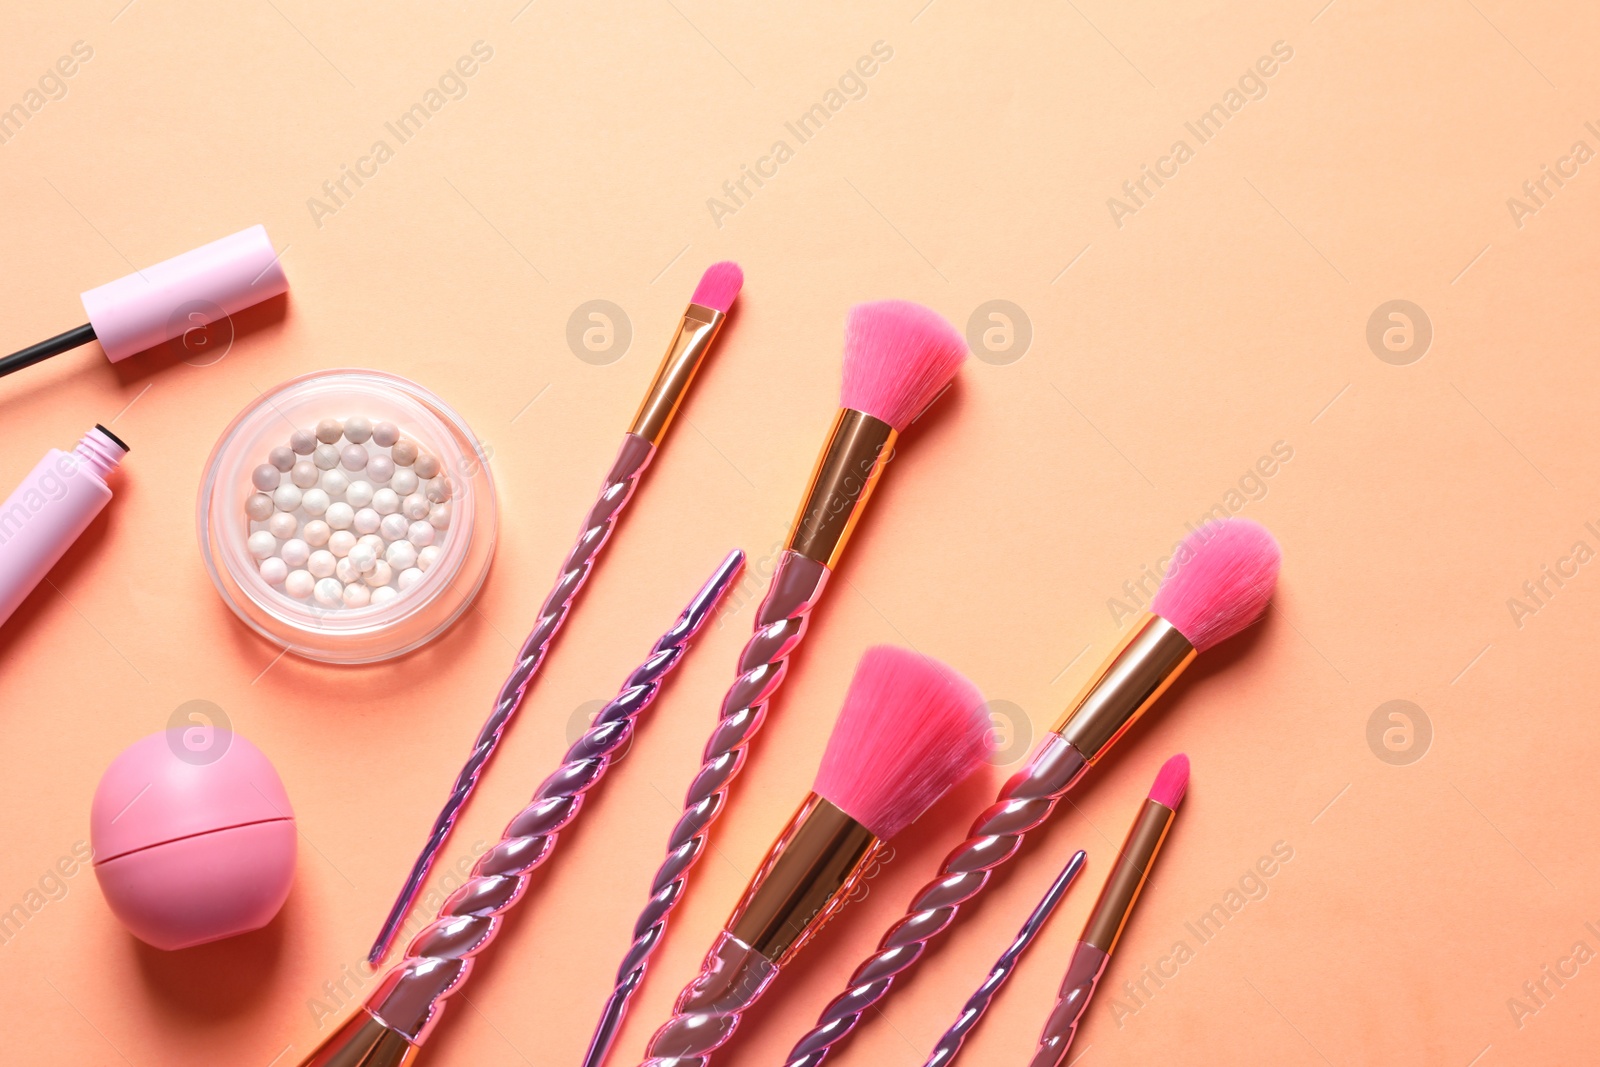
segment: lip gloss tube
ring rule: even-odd
[[[97,424],[70,453],[52,448],[0,507],[0,626],[4,623],[113,497],[106,480],[130,448],[106,428]]]

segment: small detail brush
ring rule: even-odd
[[[742,1016],[777,975],[844,905],[887,843],[955,785],[983,765],[993,746],[992,728],[978,689],[955,672],[916,653],[888,646],[869,648],[857,667],[810,793],[767,854],[693,982],[679,995],[673,1017],[655,1033],[646,1050],[646,1063],[660,1067],[704,1067],[713,1052],[731,1038]]]
[[[747,748],[762,726],[770,702],[786,676],[789,660],[805,635],[810,617],[863,514],[900,434],[947,386],[967,356],[961,334],[932,310],[903,300],[861,304],[851,309],[846,326],[841,406],[754,622],[754,633],[741,653],[734,682],[722,701],[720,716],[669,842],[667,856],[652,882],[649,898],[635,925],[633,942],[617,970],[616,982],[593,1035],[583,1067],[601,1067],[632,999],[643,980],[649,960],[664,936],[669,915],[684,894],[689,873],[705,849],[712,824],[726,805],[728,790],[745,761]]]
[[[719,262],[705,270],[596,501],[585,518],[577,541],[562,564],[556,581],[497,696],[491,714],[482,727],[423,848],[391,908],[367,957],[374,966],[383,958],[461,812],[542,663],[638,483],[653,458],[743,284],[743,273],[735,262]]]
[[[1073,954],[1061,988],[1058,1003],[1049,1018],[1029,1067],[1062,1067],[1073,1038],[1173,822],[1186,790],[1191,766],[1186,756],[1178,753],[1162,767],[1124,843],[1119,858],[1105,884]]]
[[[1276,585],[1280,559],[1279,547],[1265,528],[1247,520],[1232,518],[1206,524],[1181,542],[1170,570],[1146,613],[1104,664],[1023,768],[1004,785],[995,803],[974,822],[967,839],[947,856],[935,878],[920,890],[905,915],[886,933],[877,950],[857,967],[844,991],[825,1007],[816,1026],[793,1047],[784,1067],[817,1067],[853,1031],[864,1014],[888,995],[896,977],[913,967],[931,940],[955,921],[961,907],[984,890],[993,871],[1016,854],[1027,832],[1044,823],[1059,802],[1164,692],[1196,656],[1249,626],[1264,613]]]
[[[1028,918],[1011,944],[997,961],[978,989],[965,1004],[958,1019],[944,1034],[923,1067],[945,1067],[954,1062],[968,1037],[976,1027],[999,991],[1014,971],[1021,957],[1047,922],[1069,887],[1082,869],[1087,855],[1082,849],[1072,856]]]
[[[449,998],[469,978],[476,957],[496,938],[507,912],[522,898],[534,870],[550,859],[560,834],[577,818],[586,797],[633,736],[638,718],[655,700],[665,679],[682,661],[691,642],[740,573],[745,555],[737,549],[728,555],[612,701],[599,712],[587,732],[568,750],[560,768],[546,778],[528,806],[509,823],[499,842],[478,860],[470,877],[443,904],[439,917],[413,939],[404,958],[389,971],[359,1011],[302,1062],[302,1067],[398,1067],[413,1060],[441,1017]]]

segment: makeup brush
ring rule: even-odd
[[[89,322],[0,359],[1,377],[98,339],[109,362],[117,362],[287,291],[289,285],[265,229],[257,225],[80,294]]]
[[[529,804],[507,826],[499,842],[479,858],[469,878],[443,904],[438,918],[416,935],[403,960],[390,969],[359,1010],[301,1062],[301,1067],[398,1067],[413,1061],[437,1024],[449,1001],[470,976],[476,959],[496,938],[508,912],[522,899],[534,871],[550,858],[561,834],[576,820],[589,794],[633,736],[639,716],[653,704],[667,676],[682,662],[692,641],[743,568],[744,554],[736,549],[727,556],[643,662],[625,681],[617,697],[601,709],[584,735],[570,747],[558,769],[545,779]]]
[[[1069,887],[1082,869],[1087,855],[1083,850],[1075,852],[978,989],[966,1002],[957,1020],[943,1035],[923,1067],[948,1067],[957,1057],[965,1042],[987,1011],[994,998],[1014,971],[1021,957],[1044,926]]]
[[[1279,546],[1264,528],[1248,520],[1232,518],[1206,524],[1179,544],[1171,568],[1147,612],[1108,659],[1023,768],[1004,785],[995,804],[978,817],[965,840],[947,856],[936,877],[920,890],[905,915],[886,933],[877,950],[857,967],[844,991],[824,1009],[815,1027],[793,1047],[784,1067],[816,1067],[853,1031],[864,1013],[887,996],[896,977],[913,967],[930,941],[954,921],[962,905],[981,893],[993,871],[1016,854],[1026,833],[1044,822],[1060,800],[1151,706],[1196,656],[1244,629],[1263,614],[1275,588],[1280,560]]]
[[[670,913],[684,895],[688,874],[705,849],[711,826],[726,805],[728,791],[745,761],[747,748],[763,724],[768,705],[786,676],[789,660],[806,633],[811,614],[839,562],[892,453],[899,434],[944,390],[966,358],[965,341],[949,323],[929,309],[906,301],[885,301],[852,307],[846,322],[841,406],[754,622],[754,633],[741,653],[734,682],[722,701],[720,716],[669,842],[667,856],[652,881],[649,898],[635,925],[633,942],[621,963],[583,1065],[597,1067],[604,1062],[633,995],[642,983],[650,957],[663,938]]]
[[[373,966],[382,959],[500,740],[592,570],[619,517],[656,452],[743,284],[742,270],[733,262],[718,262],[705,270],[594,504],[586,516],[577,541],[562,564],[558,577],[496,698],[492,712],[479,731],[467,761],[459,771],[450,794],[367,956]]]
[[[1185,794],[1190,771],[1188,757],[1178,753],[1162,767],[1124,843],[1117,862],[1105,884],[1074,951],[1061,988],[1058,1002],[1047,1022],[1038,1048],[1028,1067],[1062,1067],[1079,1024],[1151,870]]]
[[[993,732],[981,695],[972,684],[948,668],[912,651],[879,645],[862,656],[827,745],[813,788],[767,854],[694,980],[679,995],[673,1017],[655,1033],[646,1050],[646,1063],[663,1067],[703,1067],[735,1031],[742,1016],[777,975],[844,905],[886,844],[956,784],[982,765],[992,750]]]

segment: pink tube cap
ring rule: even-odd
[[[116,362],[287,291],[288,283],[264,226],[256,225],[81,294],[81,299],[96,335],[110,362]]]

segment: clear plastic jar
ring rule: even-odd
[[[376,370],[342,369],[309,374],[274,387],[240,413],[222,434],[208,459],[199,493],[197,517],[200,546],[207,570],[225,602],[250,628],[299,656],[332,663],[368,663],[399,656],[424,644],[448,628],[473,601],[488,573],[497,534],[497,502],[483,447],[462,418],[433,393],[404,378]],[[440,475],[449,479],[451,515],[436,557],[416,583],[385,602],[355,607],[322,607],[314,599],[291,596],[282,585],[269,584],[247,544],[254,526],[245,505],[258,490],[251,477],[275,447],[287,445],[294,430],[314,430],[323,419],[346,420],[355,417],[396,424],[401,435],[438,460]]]

